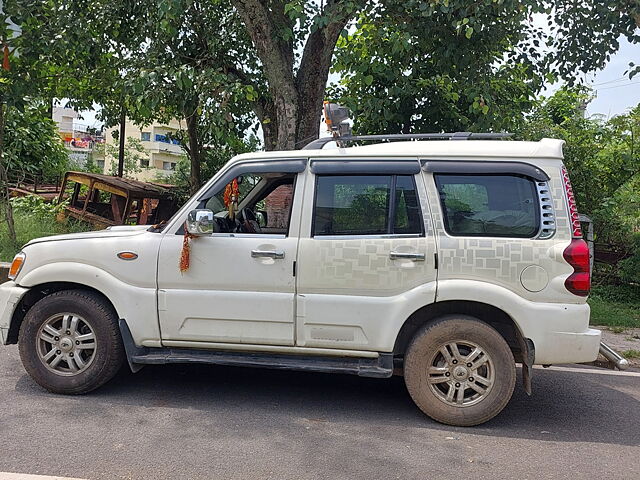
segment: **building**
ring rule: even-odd
[[[144,181],[152,181],[164,176],[168,176],[174,172],[177,164],[185,153],[179,141],[172,136],[181,128],[179,120],[173,120],[167,123],[154,123],[141,127],[127,120],[125,127],[125,139],[133,138],[139,140],[147,154],[144,159],[140,159],[141,172],[137,173],[130,172],[128,176]],[[112,127],[106,134],[106,147],[108,152],[117,151],[118,146],[117,133],[115,138],[113,133],[119,131],[119,127]],[[105,158],[104,173],[109,173],[113,170],[118,160],[116,155],[107,154]]]
[[[79,123],[80,117],[78,112],[71,108],[53,107],[53,119],[57,126],[59,134],[68,152],[71,168],[75,166],[84,168],[91,159],[98,168],[103,169],[105,163],[103,150],[100,145],[104,143],[104,138],[101,132],[93,131],[89,132],[89,129]]]

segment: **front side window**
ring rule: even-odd
[[[318,176],[317,180],[313,224],[313,236],[332,235],[371,235],[394,234],[422,234],[422,223],[414,179],[408,175],[352,175],[348,176]]]
[[[287,235],[289,228],[295,181],[295,173],[247,173],[236,177],[229,183],[220,187],[214,194],[202,203],[201,208],[212,210],[216,219],[217,232],[226,233],[251,233]]]
[[[444,215],[445,228],[448,233],[456,236],[534,237],[539,230],[539,212],[536,189],[534,181],[526,177],[511,175],[470,175],[436,174],[435,179]]]

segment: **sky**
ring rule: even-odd
[[[632,45],[625,39],[621,37],[619,50],[611,59],[605,68],[594,75],[589,75],[587,84],[593,87],[596,97],[587,107],[588,115],[600,114],[608,118],[612,116],[624,113],[631,108],[637,106],[640,102],[640,73],[630,80],[624,73],[628,68],[630,62],[640,65],[640,45]]]
[[[640,65],[640,45],[632,45],[621,36],[619,51],[611,59],[605,68],[593,74],[585,76],[585,84],[593,86],[595,98],[588,106],[587,111],[588,115],[601,115],[607,118],[624,113],[640,103],[640,73],[630,80],[624,73],[628,68],[630,61]],[[96,119],[96,111],[82,112],[83,119],[77,121],[80,125],[95,127],[101,126],[101,122]],[[560,87],[562,83],[556,83],[547,87],[543,95],[548,96]]]

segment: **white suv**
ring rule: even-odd
[[[420,409],[435,420],[454,425],[475,425],[493,418],[509,402],[516,380],[516,361],[523,364],[524,388],[530,393],[532,365],[587,362],[597,359],[601,332],[589,328],[589,253],[581,234],[575,203],[562,158],[562,140],[544,139],[539,142],[476,140],[463,141],[404,141],[347,148],[253,153],[235,157],[163,226],[112,227],[104,231],[41,238],[28,243],[12,263],[11,280],[0,287],[0,330],[4,344],[18,343],[23,365],[36,382],[52,392],[75,394],[91,391],[111,379],[126,359],[134,372],[146,364],[191,362],[345,373],[384,378],[403,374],[409,393]]]

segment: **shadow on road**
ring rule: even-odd
[[[84,397],[84,406],[98,411],[128,405],[196,410],[204,414],[249,417],[245,412],[260,413],[272,417],[300,417],[319,422],[383,424],[490,436],[568,442],[591,442],[637,446],[640,442],[638,423],[640,415],[640,383],[637,378],[536,370],[534,376],[534,392],[532,397],[526,396],[519,382],[510,404],[498,417],[484,425],[466,429],[443,426],[423,415],[412,402],[400,377],[382,380],[349,376],[230,367],[190,365],[166,366],[148,366],[135,375],[124,369],[115,379],[100,389]],[[39,387],[25,374],[17,381],[16,390],[36,396],[51,395]],[[636,397],[624,392],[633,390]]]

